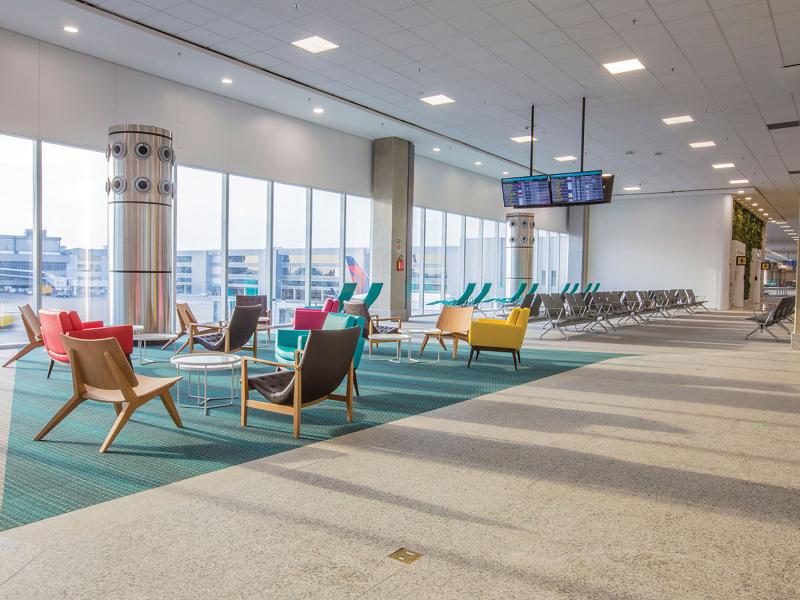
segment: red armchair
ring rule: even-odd
[[[69,363],[68,354],[61,341],[60,334],[80,339],[98,339],[113,338],[117,339],[123,351],[130,361],[130,355],[133,351],[133,325],[105,326],[103,321],[92,321],[82,322],[76,311],[40,310],[39,315],[43,339],[46,351],[51,359],[47,376],[50,377],[55,361]]]
[[[296,308],[294,316],[293,329],[298,330],[305,330],[322,329],[326,317],[329,312],[338,312],[339,308],[339,301],[328,297],[325,301],[321,310],[317,308]]]

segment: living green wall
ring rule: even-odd
[[[744,243],[746,248],[747,263],[745,267],[744,296],[747,300],[750,295],[750,263],[752,250],[756,248],[760,249],[762,245],[764,222],[740,204],[734,203],[734,209],[732,235],[732,239]]]

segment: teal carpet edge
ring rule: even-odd
[[[72,394],[71,376],[67,366],[57,365],[50,380],[46,379],[47,357],[38,351],[17,363],[8,439],[0,525],[2,531],[142,491],[433,410],[487,394],[621,356],[625,354],[543,349],[522,349],[522,367],[516,372],[508,354],[484,354],[467,370],[465,348],[454,361],[444,351],[437,363],[435,350],[427,348],[423,363],[390,363],[391,350],[378,351],[372,360],[365,355],[357,372],[361,394],[355,401],[353,422],[348,425],[342,403],[327,401],[303,411],[301,439],[293,439],[291,417],[250,411],[247,430],[240,427],[238,398],[232,406],[212,410],[207,417],[199,409],[179,408],[185,429],[176,428],[159,401],[151,402],[138,410],[106,454],[97,452],[115,418],[112,407],[88,401],[73,412],[40,443],[31,439]],[[172,353],[150,348],[147,356],[164,362],[141,366],[134,355],[134,370],[151,376],[174,376],[175,368],[167,362]],[[212,375],[208,390],[216,396],[228,390],[229,375]],[[259,349],[259,357],[272,358],[271,348]],[[182,382],[182,400],[186,400],[186,383]]]

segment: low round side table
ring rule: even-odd
[[[138,347],[138,360],[140,365],[152,364],[165,361],[152,360],[147,358],[147,344],[150,342],[165,342],[171,339],[174,335],[162,333],[144,333],[144,326],[140,325],[133,325],[133,338]]]
[[[231,406],[233,402],[238,381],[236,375],[241,369],[242,360],[240,356],[218,352],[199,352],[192,354],[173,356],[169,361],[175,366],[179,376],[185,371],[189,399],[197,402],[181,403],[180,381],[177,385],[177,405],[189,408],[202,408],[207,416],[210,409]],[[225,372],[230,371],[229,390],[229,396],[209,397],[208,392],[208,378],[209,372]],[[192,394],[192,382],[194,374],[196,391]],[[218,403],[210,404],[215,401],[223,401]]]
[[[402,343],[406,341],[407,347],[407,359],[408,363],[412,364],[420,362],[420,361],[411,357],[411,334],[406,332],[396,332],[394,333],[372,334],[368,336],[370,341],[392,342],[396,342],[397,346],[397,352],[396,357],[392,359],[387,359],[391,362],[400,363],[402,362]],[[372,359],[371,347],[370,350],[370,359],[375,360],[380,360],[378,359]]]

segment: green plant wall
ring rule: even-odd
[[[764,222],[748,210],[739,204],[735,202],[734,209],[732,235],[732,239],[744,243],[746,248],[747,263],[745,267],[744,298],[748,299],[750,295],[750,263],[752,250],[757,248],[761,250],[763,233]]]

